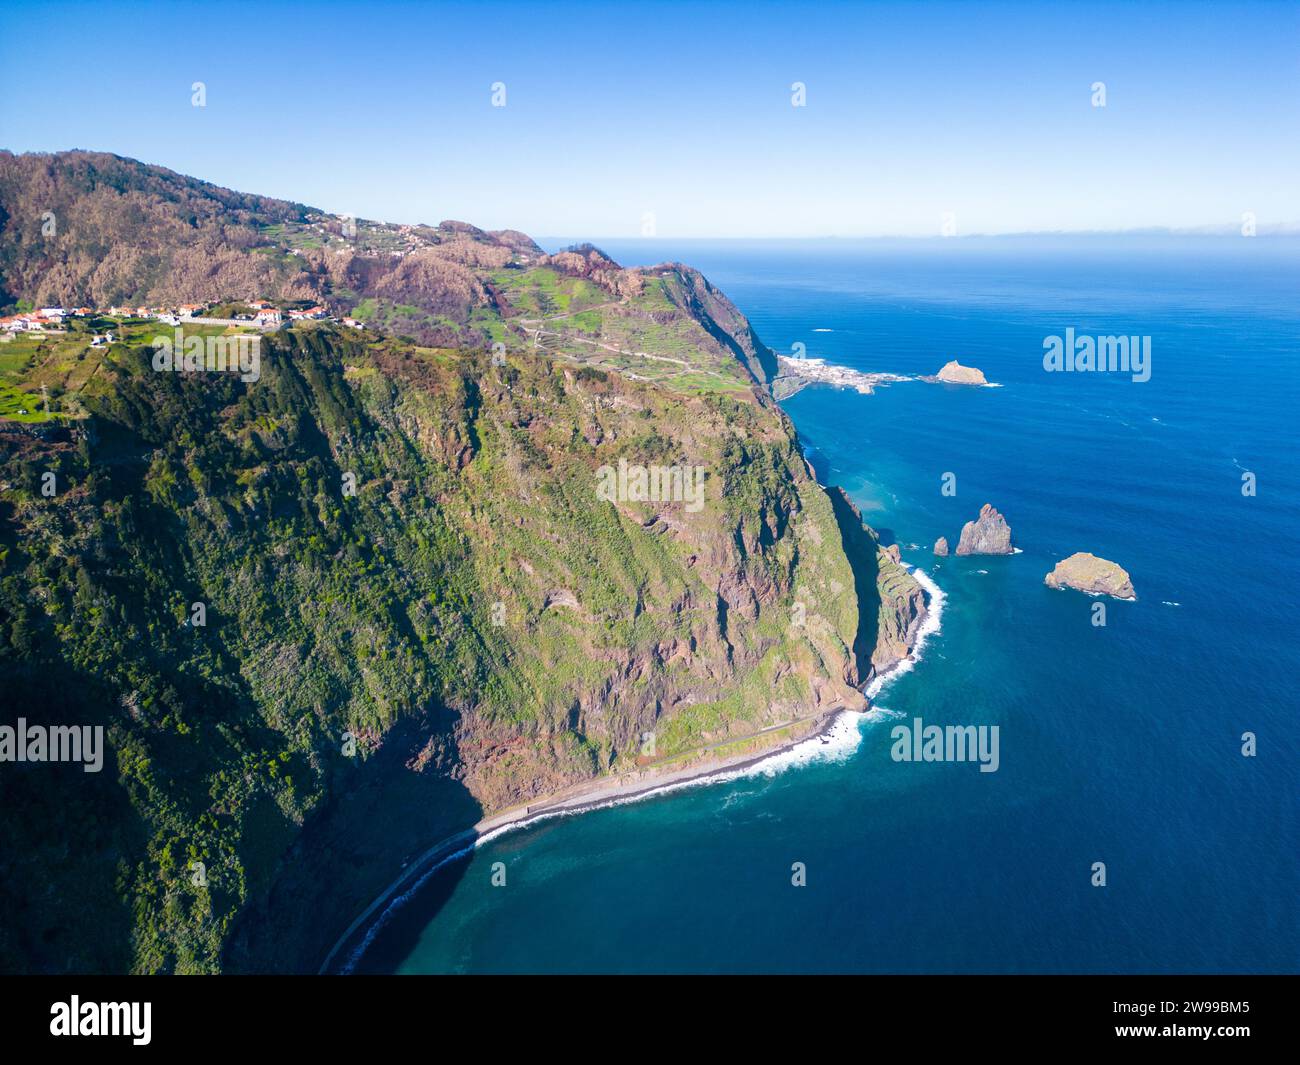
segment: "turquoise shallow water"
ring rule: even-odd
[[[997,390],[900,383],[870,395],[811,387],[785,403],[823,479],[840,484],[947,594],[941,625],[915,669],[884,690],[878,703],[906,721],[999,725],[1001,766],[984,775],[971,764],[905,764],[890,759],[890,717],[862,724],[859,744],[828,760],[539,824],[495,839],[436,876],[391,918],[359,965],[360,971],[729,971],[1006,972],[1293,971],[1300,967],[1300,748],[1296,592],[1300,566],[1300,468],[1293,458],[1300,378],[1300,241],[1098,239],[793,244],[611,243],[604,248],[625,264],[677,259],[697,265],[745,311],[766,343],[861,369],[930,374],[951,357],[983,368]],[[1152,379],[1043,372],[1043,338],[1073,326],[1078,333],[1151,335]],[[1133,574],[1137,603],[1108,602],[1107,626],[1092,626],[1091,598],[1042,586],[1053,562],[1078,549],[1115,559]],[[1005,512],[1023,553],[1009,557],[935,560],[928,549],[938,535],[955,537],[986,500]],[[1258,496],[1241,495],[1241,470],[1257,474]],[[1258,735],[1258,756],[1241,756],[1242,732]],[[807,887],[791,886],[791,863],[806,864]],[[1089,883],[1095,861],[1106,862],[1107,887]],[[507,887],[490,885],[495,862],[506,863]],[[946,472],[957,475],[956,497],[939,492]]]

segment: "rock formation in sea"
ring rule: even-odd
[[[1115,563],[1086,552],[1078,552],[1057,563],[1054,570],[1045,576],[1044,582],[1047,586],[1058,589],[1067,587],[1095,595],[1106,595],[1125,600],[1135,600],[1136,596],[1128,572]]]
[[[981,507],[977,520],[964,524],[956,551],[956,555],[991,554],[1009,554],[1013,553],[1010,527],[1001,513],[988,502]]]
[[[982,371],[977,368],[962,365],[956,360],[952,360],[943,366],[936,376],[937,380],[947,383],[975,385],[984,385],[988,383]]]
[[[945,557],[949,555],[949,545],[946,537],[941,536],[936,540],[933,551],[936,556]]]

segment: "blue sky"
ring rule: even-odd
[[[17,151],[92,148],[134,157],[243,190],[280,196],[363,217],[411,222],[458,218],[489,228],[513,227],[540,236],[637,236],[650,214],[659,237],[938,235],[948,215],[958,233],[1237,224],[1246,210],[1268,223],[1300,221],[1300,3],[1063,4],[679,3],[282,4],[10,4],[0,45],[0,146]],[[792,83],[806,84],[806,107],[791,107]],[[206,83],[206,107],[190,105],[194,81]],[[494,82],[506,84],[506,107],[491,106]],[[1096,81],[1106,83],[1106,107],[1091,106]]]

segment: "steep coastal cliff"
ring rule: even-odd
[[[548,257],[525,236],[464,227],[360,227],[365,238],[332,260],[299,238],[345,232],[343,220],[297,205],[244,196],[115,157],[76,154],[0,159],[7,296],[63,304],[160,299],[322,299],[373,328],[310,323],[260,337],[260,375],[154,372],[149,351],[158,323],[120,318],[111,345],[93,344],[94,325],[11,343],[4,384],[39,413],[31,421],[0,420],[0,678],[33,720],[103,725],[111,754],[101,775],[59,765],[0,777],[5,808],[0,893],[11,917],[0,931],[0,968],[160,971],[313,969],[329,941],[415,852],[491,813],[585,780],[716,751],[761,750],[836,708],[863,709],[862,684],[908,653],[925,606],[921,589],[840,492],[820,487],[809,472],[790,421],[766,392],[776,363],[738,311],[697,272],[676,264],[626,271],[589,246]],[[25,208],[46,197],[64,214],[60,243],[37,242]],[[95,267],[91,251],[113,221],[111,256]],[[213,263],[187,257],[194,241],[207,242]]]

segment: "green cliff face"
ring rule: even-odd
[[[444,223],[416,253],[361,248],[340,279],[314,275],[310,297],[343,302],[451,342],[430,346],[377,331],[311,324],[261,337],[258,380],[227,372],[159,373],[150,362],[159,323],[117,322],[113,344],[91,346],[101,322],[0,346],[0,561],[0,686],[29,723],[103,725],[110,752],[100,774],[76,765],[0,765],[0,895],[10,917],[0,927],[0,969],[179,971],[313,969],[334,937],[413,853],[489,814],[602,774],[772,744],[827,710],[866,705],[856,686],[907,650],[920,592],[839,495],[829,495],[811,477],[790,422],[766,394],[770,355],[727,299],[685,266],[624,271],[592,248],[545,257],[527,238]],[[90,181],[79,158],[0,166],[4,217],[40,198],[39,182],[14,177],[25,167],[53,183],[70,218],[88,199],[105,218],[118,218],[115,196],[135,196],[149,217],[178,218],[154,182],[204,203],[211,187],[149,169],[132,192]],[[41,271],[26,256],[7,261],[4,283],[15,298],[87,303],[74,232]],[[241,196],[240,228],[279,240],[311,210]],[[263,275],[219,298],[257,299]],[[206,298],[182,276],[175,298]],[[178,227],[204,216],[187,198]],[[125,231],[116,248],[155,247]],[[50,291],[48,274],[62,269],[67,290]]]

